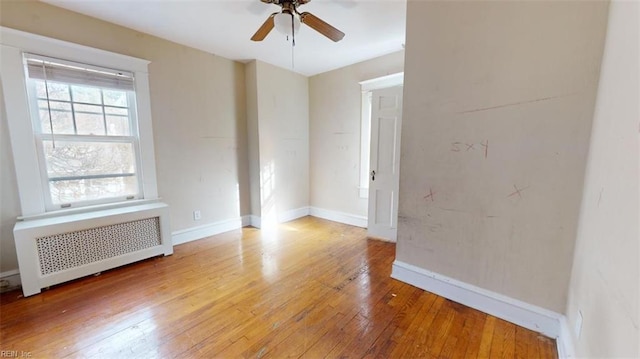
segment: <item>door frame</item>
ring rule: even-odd
[[[371,125],[371,97],[372,91],[404,85],[404,72],[400,72],[360,82],[361,88],[361,104],[362,108],[361,117],[361,140],[360,175],[359,192],[360,198],[368,198],[367,209],[367,221],[369,224],[369,209],[371,205],[369,196],[370,170],[370,163]],[[395,182],[399,184],[399,171],[396,175]],[[395,241],[395,235],[394,238],[388,238],[386,240]],[[395,206],[395,215],[397,218],[397,206]],[[397,150],[399,154],[400,149],[398,145]]]
[[[359,82],[361,89],[361,124],[360,157],[360,169],[359,192],[360,198],[368,198],[369,174],[369,161],[371,134],[370,130],[371,118],[371,108],[370,95],[373,90],[399,86],[403,86],[404,82],[404,71]]]

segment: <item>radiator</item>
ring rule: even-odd
[[[168,206],[162,202],[144,205],[67,215],[51,218],[21,221],[13,227],[23,292],[25,296],[37,294],[44,288],[158,255],[169,255],[173,253],[169,223]]]

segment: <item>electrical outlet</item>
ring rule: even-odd
[[[581,312],[582,311],[578,311],[575,324],[574,331],[574,332],[576,339],[579,339],[580,338],[583,322],[583,316]]]
[[[193,213],[193,217],[194,221],[197,221],[201,219],[201,211],[199,210],[194,210]]]

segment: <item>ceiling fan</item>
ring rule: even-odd
[[[271,14],[251,38],[252,41],[262,41],[270,32],[275,27],[284,28],[284,32],[294,35],[301,22],[335,42],[342,40],[345,34],[309,12],[298,12],[297,7],[308,3],[312,0],[261,0],[263,3],[281,5],[281,11]]]

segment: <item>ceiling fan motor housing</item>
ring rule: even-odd
[[[284,3],[288,3],[296,7],[300,5],[304,5],[312,0],[260,0],[264,3],[282,5],[286,4]]]
[[[288,35],[295,34],[301,22],[328,38],[335,42],[341,41],[345,34],[339,30],[312,14],[307,12],[298,12],[297,7],[306,4],[312,0],[260,0],[264,3],[280,5],[282,11],[272,13],[251,38],[252,41],[262,41],[275,26],[279,31]],[[277,26],[275,21],[276,15],[278,17]],[[291,28],[288,27],[291,23]],[[288,16],[291,17],[289,21]]]

